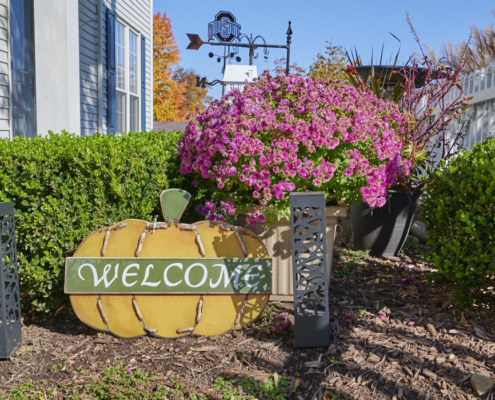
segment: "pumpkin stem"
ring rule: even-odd
[[[160,200],[162,212],[165,221],[179,221],[184,211],[188,204],[191,197],[191,194],[186,191],[179,189],[169,189],[162,192],[160,196]]]

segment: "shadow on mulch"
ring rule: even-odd
[[[8,361],[0,361],[0,389],[5,390],[29,379],[35,382],[45,381],[49,387],[64,382],[80,390],[92,380],[100,377],[105,366],[127,365],[147,371],[156,370],[161,383],[169,384],[171,377],[210,398],[219,398],[211,386],[217,377],[226,374],[237,384],[246,375],[263,382],[273,373],[286,377],[291,385],[284,389],[291,399],[363,399],[467,399],[475,396],[469,378],[474,373],[483,373],[495,378],[495,320],[493,296],[490,292],[480,299],[472,310],[462,310],[453,299],[453,288],[430,281],[432,272],[413,249],[397,259],[364,257],[353,262],[345,259],[342,253],[335,254],[333,279],[329,297],[331,313],[330,324],[331,345],[327,348],[296,349],[292,330],[270,335],[251,327],[210,338],[189,336],[178,339],[164,339],[149,337],[127,340],[115,338],[105,333],[98,333],[79,322],[71,310],[65,310],[56,317],[35,315],[25,317],[23,331],[24,347]],[[293,313],[292,303],[279,303],[279,307]],[[260,321],[253,326],[260,328]]]

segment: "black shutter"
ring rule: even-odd
[[[107,78],[108,82],[107,89],[108,113],[107,128],[107,132],[115,134],[116,132],[116,79],[115,56],[115,12],[107,8]]]
[[[146,42],[145,37],[141,34],[141,130],[146,132]]]

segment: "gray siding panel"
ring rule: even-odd
[[[92,135],[97,131],[97,126],[93,122],[97,117],[97,113],[88,113],[88,107],[97,107],[98,91],[98,25],[97,5],[96,2],[85,0],[79,0],[79,62],[80,68],[81,130],[81,135]]]
[[[84,60],[81,60],[80,65],[80,70],[89,74],[97,76],[97,67],[94,65],[89,65],[84,62]]]
[[[85,112],[90,113],[97,115],[98,111],[98,110],[97,106],[93,106],[88,104],[84,104],[82,105],[81,106],[81,112]]]
[[[81,93],[81,99],[80,97],[81,103],[81,109],[87,105],[97,107],[98,104],[97,97],[91,97],[87,96],[87,93]]]
[[[10,78],[9,55],[8,23],[8,17],[9,15],[7,5],[8,7],[9,2],[4,0],[0,0],[0,138],[4,139],[7,138],[11,138],[10,123],[11,110],[10,109]]]
[[[98,94],[97,90],[93,90],[85,88],[81,86],[81,96],[86,96],[84,97],[92,98],[96,100],[98,99]],[[82,104],[92,104],[90,103],[89,102],[89,98],[88,100],[81,103]]]

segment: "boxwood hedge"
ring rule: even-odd
[[[55,134],[30,140],[18,137],[12,141],[0,139],[0,202],[14,201],[15,209],[20,285],[24,306],[30,305],[39,311],[50,311],[60,306],[66,298],[63,294],[64,257],[70,256],[85,237],[96,229],[131,217],[151,221],[156,217],[160,218],[159,193],[170,187],[184,187],[187,183],[179,173],[176,149],[180,133],[151,131],[118,136],[97,134],[89,137],[77,137],[67,133]]]
[[[427,194],[422,216],[430,234],[427,243],[429,251],[426,255],[427,260],[437,267],[439,275],[458,286],[459,300],[470,301],[465,297],[467,289],[483,286],[495,272],[495,140],[489,139],[473,146],[472,151],[465,151],[447,164],[442,161],[427,183]]]

